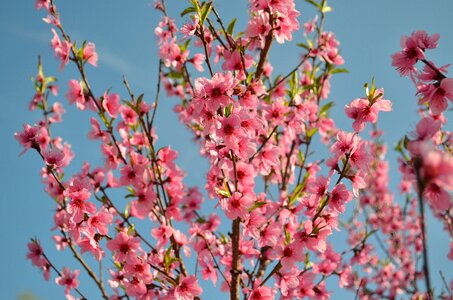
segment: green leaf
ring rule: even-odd
[[[125,208],[124,215],[125,218],[127,219],[130,215],[130,208],[131,204],[129,201]]]
[[[237,20],[237,18],[234,18],[228,25],[227,29],[227,33],[231,35],[233,35],[234,31],[235,24]]]
[[[212,2],[208,2],[204,5],[203,5],[200,18],[201,24],[203,24],[206,19],[211,11],[212,9]]]
[[[128,228],[127,233],[129,235],[135,234],[135,224],[133,224]]]
[[[291,206],[295,202],[298,197],[300,192],[301,192],[304,187],[303,183],[297,185],[293,192],[289,197],[289,206]]]
[[[296,46],[304,48],[307,50],[310,50],[310,48],[307,44],[303,43],[298,43]]]
[[[290,243],[291,239],[291,235],[289,231],[285,228],[284,229],[285,239],[286,245]]]
[[[132,103],[129,101],[123,100],[124,103],[133,110],[137,113],[136,106]]]
[[[190,7],[186,8],[183,12],[181,12],[180,16],[182,17],[187,14],[196,12],[197,11],[195,7]]]
[[[173,79],[178,79],[183,78],[183,74],[181,72],[177,72],[173,71],[168,73],[167,72],[166,77]]]
[[[327,6],[324,6],[321,10],[322,13],[327,13],[331,11],[332,11],[332,7],[325,5]]]
[[[375,229],[373,229],[373,230],[366,234],[366,237],[365,235],[364,240],[366,240],[375,233],[378,231]]]
[[[322,9],[321,5],[313,0],[305,0],[306,2],[316,7],[320,10],[322,10]]]
[[[318,131],[318,128],[316,127],[314,127],[311,129],[307,132],[306,131],[306,135],[309,139],[310,138]]]
[[[220,235],[220,240],[222,244],[226,244],[228,243],[228,239],[223,233],[219,232],[218,234]]]
[[[291,94],[294,95],[295,95],[297,87],[298,81],[297,71],[296,71],[291,74],[290,85]]]
[[[255,202],[253,206],[250,209],[249,207],[249,212],[250,212],[267,204],[267,202],[261,201],[261,202],[259,201],[257,202]]]
[[[48,76],[50,77],[45,77],[45,81],[44,79],[45,84],[52,83],[52,82],[56,82],[57,80],[57,78],[53,76]]]
[[[332,107],[334,106],[334,102],[332,101],[330,102],[329,102],[322,106],[319,112],[319,115],[324,116],[324,115],[328,115],[329,112],[331,108]]]
[[[139,112],[140,110],[140,105],[143,100],[144,95],[143,93],[139,95],[137,99],[136,107]]]
[[[130,186],[128,186],[127,189],[129,192],[130,193],[135,195],[135,190]]]
[[[231,115],[233,108],[233,104],[231,104],[227,107],[225,107],[225,117],[227,117]]]
[[[304,261],[304,265],[307,267],[310,262],[310,252],[306,252]]]
[[[180,45],[181,52],[185,52],[183,51],[187,50],[188,47],[191,41],[191,39],[187,39],[184,43],[185,44]]]
[[[220,189],[217,189],[216,192],[219,195],[227,198],[231,197],[231,195],[228,191]]]
[[[195,9],[195,10],[198,14],[199,16],[201,12],[200,10],[200,7],[198,1],[199,0],[192,0],[190,1]]]
[[[340,68],[336,69],[333,69],[331,72],[331,74],[344,73],[349,73],[349,71],[345,68]]]
[[[298,156],[300,164],[304,163],[305,159],[304,154],[302,153],[303,152],[299,150],[298,152]]]
[[[170,255],[171,251],[171,247],[169,247],[165,253],[164,260],[165,269],[168,270],[168,266],[169,267],[171,263],[171,259]]]

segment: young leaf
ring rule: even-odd
[[[197,11],[195,7],[189,7],[185,9],[180,15],[182,17],[187,14],[196,12]]]
[[[211,11],[212,9],[212,2],[207,2],[202,8],[200,19],[202,25]]]
[[[237,18],[234,18],[228,25],[227,29],[227,33],[231,35],[233,35],[234,31],[235,24],[237,20]]]
[[[305,0],[306,2],[311,4],[316,7],[320,10],[322,10],[322,8],[320,4],[315,2],[314,0]]]

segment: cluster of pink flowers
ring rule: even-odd
[[[206,215],[202,209],[204,198],[198,188],[186,186],[183,181],[185,174],[177,164],[178,152],[168,147],[156,148],[157,133],[153,124],[158,102],[148,104],[142,95],[136,97],[125,80],[128,95],[123,97],[108,90],[98,97],[94,94],[85,70],[88,65],[97,66],[98,57],[93,43],[84,41],[79,49],[65,32],[53,0],[38,0],[35,7],[47,9],[49,16],[44,20],[53,26],[52,48],[62,67],[73,62],[81,78],[68,81],[68,104],[93,114],[88,138],[99,142],[103,161],[98,165],[85,162],[79,173],[68,176],[64,171],[73,158],[70,146],[59,137],[50,137],[50,127],[61,120],[63,109],[57,102],[50,107],[49,92],[57,95],[54,77],[45,77],[40,64],[34,84],[37,92],[29,108],[42,110],[44,119],[32,126],[27,124],[15,136],[25,149],[36,149],[45,164],[41,174],[47,191],[56,201],[54,239],[57,249],[70,251],[97,286],[102,298],[116,300],[132,297],[139,299],[195,299],[203,293],[199,280],[209,281],[235,299],[272,299],[331,298],[325,280],[336,275],[339,287],[354,290],[363,299],[394,298],[404,293],[416,297],[432,297],[417,286],[422,273],[413,257],[422,255],[426,247],[415,237],[424,227],[416,210],[417,201],[412,191],[427,201],[438,217],[451,226],[452,201],[448,193],[453,187],[453,160],[450,151],[451,134],[441,128],[447,122],[443,115],[445,97],[451,100],[451,81],[443,75],[445,68],[438,68],[425,58],[424,51],[436,47],[438,38],[419,31],[403,41],[403,51],[393,56],[393,63],[402,74],[414,78],[422,103],[429,103],[413,137],[400,144],[402,181],[401,190],[410,196],[403,210],[388,189],[388,164],[384,159],[386,148],[379,140],[380,133],[376,128],[379,112],[391,112],[392,102],[384,98],[383,89],[367,86],[365,97],[352,100],[345,108],[346,115],[353,120],[353,133],[338,129],[330,115],[330,79],[344,62],[335,35],[322,29],[325,15],[330,9],[326,2],[307,1],[316,7],[321,15],[304,24],[305,52],[299,64],[285,75],[273,78],[268,55],[273,39],[282,45],[291,39],[300,26],[294,0],[249,0],[250,19],[243,34],[234,34],[234,20],[227,29],[212,2],[192,1],[182,14],[190,17],[180,28],[167,14],[164,2],[156,2],[156,8],[164,14],[155,31],[159,48],[159,78],[168,96],[177,96],[182,101],[174,107],[181,121],[192,131],[209,166],[206,176],[205,194],[216,203],[216,211]],[[57,274],[56,283],[65,287],[66,298],[74,299],[71,290],[85,299],[77,278],[80,270],[71,271],[66,267],[58,271],[35,239],[29,246],[28,258],[49,278],[51,267]],[[85,262],[85,252],[104,264],[110,275],[107,287],[99,275]],[[349,248],[342,251],[335,249],[331,237],[342,225],[349,233]],[[371,235],[383,235],[387,261],[382,261],[370,240]],[[340,218],[355,197],[360,204],[349,223],[343,226]],[[311,151],[317,139],[329,149],[327,158],[318,157]],[[374,128],[371,141],[360,135],[369,122]],[[190,257],[197,267],[193,274],[186,266]],[[231,225],[228,234],[222,233],[221,221]],[[427,65],[419,74],[415,65],[420,60]],[[136,226],[142,220],[148,227]],[[122,200],[115,191],[122,191]]]
[[[448,78],[444,75],[449,65],[438,67],[426,58],[425,50],[434,49],[438,46],[439,35],[435,34],[431,36],[422,30],[412,33],[410,37],[404,36],[401,41],[401,46],[403,50],[392,55],[392,63],[398,70],[402,76],[411,76],[415,83],[417,88],[417,93],[420,97],[419,104],[428,104],[433,115],[439,115],[447,109],[448,105],[448,100],[453,102],[453,78]],[[420,61],[425,65],[421,71],[416,68],[416,64]]]

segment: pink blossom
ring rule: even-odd
[[[161,225],[161,226],[157,228],[153,228],[151,231],[152,236],[158,241],[157,243],[158,247],[161,247],[167,244],[168,241],[173,234],[173,228],[169,226],[162,224]]]
[[[249,195],[243,195],[238,192],[234,192],[230,198],[224,199],[221,202],[226,215],[228,218],[233,220],[237,218],[245,218],[249,208],[253,205],[254,201]]]
[[[431,144],[428,142],[421,145],[422,167],[420,171],[420,175],[422,179],[426,183],[433,183],[448,190],[453,190],[453,157],[450,155],[437,150],[433,148]]]
[[[55,55],[61,62],[60,70],[61,68],[61,71],[64,67],[69,61],[69,56],[71,52],[72,48],[72,44],[69,42],[65,40],[61,41],[58,35],[55,30],[55,29],[52,28],[53,35],[54,35],[51,41],[51,45],[54,50]]]
[[[156,194],[151,187],[144,189],[140,189],[136,191],[137,200],[132,201],[131,208],[131,215],[132,215],[138,218],[142,219],[148,215],[153,207],[157,198]]]
[[[221,119],[221,127],[216,130],[217,135],[222,138],[227,148],[237,152],[238,148],[240,138],[244,137],[244,132],[241,126],[241,122],[240,117],[236,114],[231,114],[230,116]]]
[[[23,127],[23,131],[21,132],[16,132],[14,135],[15,139],[24,147],[24,151],[20,154],[22,154],[37,143],[37,140],[39,136],[39,127],[35,125],[36,126],[32,126],[28,124],[24,124]]]
[[[135,125],[137,122],[137,114],[133,109],[128,106],[121,106],[120,109],[121,116],[124,121],[127,125]]]
[[[29,251],[27,254],[27,258],[31,260],[33,265],[37,267],[41,267],[48,263],[47,262],[46,260],[43,256],[43,251],[41,247],[37,241],[33,241],[27,244]]]
[[[425,55],[424,53],[425,49],[432,49],[437,47],[437,42],[440,36],[437,34],[430,36],[424,31],[419,30],[412,33],[410,37],[402,36],[401,42],[401,46],[403,50],[392,55],[392,65],[397,68],[401,75],[405,76],[413,74],[416,72],[415,63],[419,60],[425,59]]]
[[[129,280],[124,283],[125,288],[126,292],[127,295],[138,298],[146,294],[147,288],[145,283],[136,277],[134,276]]]
[[[338,183],[334,188],[330,194],[329,202],[329,206],[336,210],[337,212],[342,213],[345,211],[345,203],[349,202],[352,198],[352,194],[351,194],[343,183]]]
[[[202,54],[196,53],[198,54],[194,54],[193,58],[189,60],[194,66],[196,70],[202,72],[204,71],[203,64],[205,61],[205,56]]]
[[[90,197],[92,193],[89,192],[90,186],[88,179],[82,179],[75,177],[71,185],[64,191],[64,196],[71,198],[71,200],[68,205],[67,210],[71,217],[71,222],[78,223],[85,219],[85,213],[89,214],[93,214],[96,210],[96,206],[91,202],[87,201]]]
[[[104,141],[107,141],[109,137],[107,133],[103,130],[102,130],[99,122],[96,118],[92,117],[90,120],[91,126],[92,128],[88,134],[88,138],[93,140],[100,139]]]
[[[229,105],[230,97],[233,93],[234,81],[233,75],[229,72],[225,74],[219,73],[215,73],[211,80],[204,78],[199,78],[195,81],[195,85],[194,89],[195,97],[205,100],[205,104],[208,110],[215,112],[221,105],[225,107]]]
[[[274,293],[272,289],[266,286],[261,286],[253,290],[248,299],[253,300],[273,300],[274,298]]]
[[[190,22],[184,24],[181,28],[180,31],[184,36],[184,38],[186,38],[195,34],[199,22],[199,18],[196,14],[194,18],[193,17],[193,22],[188,21]]]
[[[38,10],[44,8],[47,10],[49,9],[50,4],[50,0],[36,0],[35,4],[35,8]]]
[[[198,279],[193,275],[190,276],[181,278],[180,283],[176,287],[174,292],[176,299],[181,300],[190,300],[197,296],[201,295],[202,291],[203,292],[202,288],[198,285]]]
[[[430,106],[431,111],[434,115],[438,115],[445,111],[448,107],[447,99],[453,102],[453,78],[445,78],[440,81],[440,86],[436,88],[433,88],[430,92],[426,97]]]
[[[210,263],[205,262],[205,260],[200,260],[199,262],[202,269],[202,278],[205,280],[211,280],[215,287],[218,279],[218,276],[217,271],[212,261],[208,262]]]
[[[104,256],[104,251],[97,241],[96,242],[95,238],[90,237],[86,237],[77,242],[81,249],[81,253],[89,252],[93,255],[96,260],[101,261],[101,260]]]
[[[357,149],[358,143],[358,137],[356,133],[347,133],[343,131],[340,130],[337,134],[336,139],[338,141],[334,144],[330,150],[337,157],[339,157],[347,153],[351,154]]]
[[[58,285],[65,286],[65,294],[67,295],[71,289],[75,289],[79,286],[79,282],[77,278],[80,272],[79,270],[75,270],[73,273],[69,268],[66,267],[62,269],[61,274],[60,276],[55,279],[55,281]]]
[[[238,50],[234,50],[236,51],[232,52],[227,51],[224,53],[224,57],[225,61],[222,66],[222,69],[225,70],[235,71],[235,70],[239,71],[243,71],[243,69],[247,69],[250,68],[253,63],[253,59],[250,55],[246,54],[241,57],[241,55]],[[244,61],[244,66],[243,64]]]
[[[68,84],[69,90],[67,94],[66,93],[66,97],[71,105],[74,103],[76,103],[78,109],[82,110],[86,109],[86,105],[88,100],[85,96],[85,92],[82,83],[79,82],[75,80],[70,80]]]
[[[55,148],[49,148],[42,150],[41,154],[42,154],[47,165],[53,168],[57,168],[62,166],[63,165],[64,155],[65,157],[64,152],[59,149]]]
[[[120,97],[118,94],[114,93],[109,95],[107,91],[106,91],[103,96],[102,105],[105,110],[111,118],[116,118],[119,112],[120,108]]]
[[[98,54],[95,51],[95,44],[91,42],[88,42],[85,46],[83,50],[83,60],[87,62],[95,67],[97,67],[98,58]]]
[[[298,242],[294,242],[286,246],[277,245],[274,249],[275,253],[275,257],[276,259],[280,259],[283,269],[289,269],[297,263],[303,261],[305,258],[305,254],[303,250],[303,245]]]
[[[140,280],[144,283],[146,284],[150,284],[153,280],[153,276],[150,271],[150,266],[147,262],[145,258],[142,257],[130,256],[126,262],[124,269],[125,275],[128,275],[133,276]]]
[[[140,241],[138,238],[129,236],[126,232],[119,232],[117,236],[113,239],[107,242],[107,247],[110,251],[115,252],[115,259],[120,262],[126,260],[129,256],[133,256],[140,247]]]
[[[88,220],[88,224],[90,228],[97,229],[100,234],[105,236],[108,235],[108,227],[112,222],[113,218],[112,214],[107,211],[103,210],[101,210],[91,216]],[[93,230],[92,233],[94,233]]]
[[[383,99],[383,89],[377,89],[374,93],[367,98],[354,99],[350,104],[345,106],[345,110],[346,114],[349,118],[354,119],[353,127],[356,132],[359,132],[363,130],[366,122],[372,123],[376,123],[378,119],[378,111],[392,111],[392,105],[390,101]]]

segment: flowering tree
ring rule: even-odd
[[[65,30],[53,0],[38,0],[35,7],[48,11],[44,21],[52,27],[51,45],[63,71],[70,64],[78,70],[79,77],[69,81],[66,97],[70,104],[93,115],[88,138],[99,142],[103,161],[99,164],[86,162],[78,173],[69,175],[64,172],[74,156],[68,143],[51,134],[51,126],[62,121],[63,105],[50,99],[57,95],[56,78],[45,74],[40,60],[34,82],[35,94],[28,108],[42,111],[43,118],[34,125],[27,124],[14,136],[26,151],[33,148],[43,160],[42,178],[47,192],[56,201],[54,239],[58,250],[70,251],[82,270],[56,266],[36,238],[31,240],[27,257],[44,272],[46,281],[55,272],[55,283],[64,287],[66,298],[143,299],[200,299],[202,295],[201,281],[208,281],[234,299],[268,299],[329,298],[325,280],[335,276],[340,287],[351,290],[361,299],[404,298],[427,299],[452,297],[453,281],[431,285],[426,240],[425,203],[444,224],[445,232],[453,237],[453,204],[450,192],[453,188],[452,134],[445,129],[448,100],[453,101],[453,79],[445,76],[448,66],[439,67],[427,57],[427,50],[437,47],[439,36],[417,31],[402,39],[402,50],[392,56],[392,65],[404,76],[413,79],[419,100],[420,119],[413,134],[403,137],[395,148],[400,154],[401,192],[403,201],[396,201],[389,188],[388,163],[385,159],[386,149],[378,125],[378,114],[392,110],[391,101],[384,98],[384,90],[375,86],[374,80],[365,86],[364,94],[346,105],[345,113],[352,121],[353,133],[336,128],[329,112],[334,102],[329,102],[330,78],[345,71],[334,33],[324,30],[324,19],[331,9],[326,0],[309,2],[319,13],[301,27],[294,0],[250,0],[248,25],[240,31],[235,28],[235,20],[224,20],[213,2],[189,1],[180,14],[186,21],[180,29],[167,11],[163,0],[156,2],[155,8],[163,13],[156,30],[159,50],[159,68],[155,101],[146,101],[144,94],[136,96],[124,77],[125,97],[109,90],[100,95],[94,93],[85,69],[97,66],[98,55],[92,42],[75,42]],[[181,99],[174,111],[192,132],[209,166],[204,193],[183,183],[185,172],[176,164],[177,152],[169,147],[157,148],[154,121],[158,109],[161,86],[170,95]],[[298,30],[303,30],[300,62],[284,74],[273,77],[268,54],[273,44],[290,42]],[[333,235],[340,227],[349,232],[348,248],[338,253],[332,246]],[[99,295],[86,295],[78,279],[79,272],[86,272],[99,289]],[[201,209],[205,196],[217,203],[216,210],[207,214]],[[346,216],[346,204],[354,199],[358,200],[353,212]],[[137,223],[147,223],[151,231],[142,231]],[[367,126],[373,129],[368,137],[363,132]],[[453,259],[453,243],[450,243],[449,259]],[[321,143],[328,151],[319,151]]]

